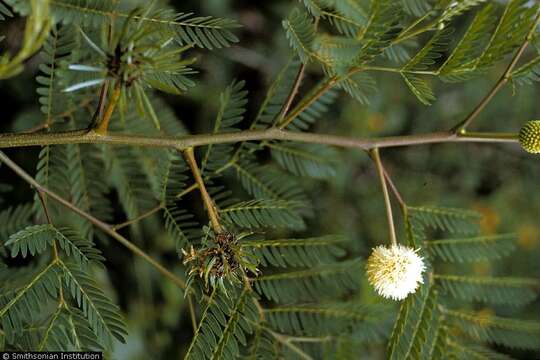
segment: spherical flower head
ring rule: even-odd
[[[532,121],[528,121],[521,129],[519,133],[519,142],[522,148],[526,151],[530,153],[540,153],[540,120],[536,120]]]
[[[417,254],[417,250],[401,245],[393,245],[389,247],[378,246],[374,249],[367,262],[367,267],[368,281],[375,289],[378,294],[386,298],[397,300],[401,300],[407,297],[410,293],[414,293],[419,286],[423,281],[422,275],[425,270],[425,266],[422,257]]]

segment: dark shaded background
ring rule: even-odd
[[[515,145],[467,144],[441,144],[382,150],[383,161],[409,205],[439,205],[474,209],[483,214],[482,228],[485,234],[514,232],[518,234],[518,251],[511,257],[491,265],[475,266],[468,270],[478,275],[507,275],[540,277],[540,190],[540,158],[527,154]],[[237,32],[241,40],[238,46],[214,52],[194,51],[193,55],[198,57],[198,86],[185,97],[164,97],[174,108],[178,116],[192,132],[207,132],[217,110],[219,93],[235,78],[246,80],[251,96],[247,120],[252,119],[272,78],[287,60],[289,52],[280,23],[292,6],[289,0],[255,1],[205,0],[201,1],[172,1],[179,11],[192,11],[199,14],[236,18],[244,27]],[[342,94],[327,118],[317,124],[317,131],[363,137],[370,137],[428,132],[448,129],[465,117],[492,87],[505,68],[499,68],[466,84],[449,85],[434,80],[434,86],[438,99],[431,107],[421,105],[397,75],[377,75],[379,92],[372,94],[371,106],[362,106]],[[147,359],[147,353],[157,354],[155,358],[168,358],[187,345],[192,329],[186,316],[184,301],[175,288],[122,248],[113,243],[104,248],[110,279],[110,287],[122,307],[129,312],[130,335],[128,344],[117,349],[119,359]],[[352,238],[355,249],[365,256],[374,244],[387,243],[387,233],[379,182],[367,156],[359,151],[341,151],[338,174],[330,183],[311,181],[307,185],[316,209],[316,216],[309,221],[308,234],[344,233]],[[514,88],[506,86],[471,126],[476,131],[517,131],[525,121],[540,117],[539,86]],[[0,98],[2,102],[1,132],[14,131],[13,125],[22,115],[26,120],[16,122],[30,126],[41,120],[34,81],[38,59],[31,59],[23,75],[0,83]],[[172,242],[163,233],[158,221],[155,217],[146,223],[144,245],[151,254],[159,254],[170,267],[179,266],[180,261],[175,256]],[[0,168],[0,182],[12,184],[14,188],[6,197],[6,203],[31,200],[33,195],[29,188],[5,168]],[[5,151],[9,156],[33,174],[39,148],[27,148]],[[7,34],[6,45],[16,47],[24,24],[21,19],[2,24],[1,33]],[[540,319],[538,301],[519,313],[520,317]],[[312,68],[302,90],[306,91],[320,73]],[[540,358],[538,354],[516,352],[512,355],[525,359]],[[497,309],[503,315],[513,315],[516,309]],[[373,349],[374,356],[381,356],[383,349]],[[125,220],[119,213],[117,221]]]

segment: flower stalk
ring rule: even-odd
[[[392,245],[397,245],[397,241],[393,217],[392,206],[390,200],[386,179],[385,173],[382,164],[378,148],[374,148],[371,153],[377,168],[379,178],[380,178],[384,199],[389,230],[390,240]]]
[[[115,109],[121,96],[121,91],[122,87],[120,82],[116,82],[114,88],[113,92],[110,98],[109,102],[102,119],[99,124],[95,130],[96,133],[100,135],[106,135],[108,132],[109,124]]]
[[[224,231],[219,221],[219,218],[216,207],[206,188],[194,155],[194,150],[191,146],[183,151],[183,153],[187,163],[189,166],[200,191],[202,199],[205,205],[213,230],[215,234],[220,234]]]

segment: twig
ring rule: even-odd
[[[24,133],[35,133],[49,128],[50,126],[48,122],[45,122],[40,124],[25,130],[24,129]]]
[[[432,11],[429,11],[421,17],[416,20],[405,29],[401,31],[397,38],[392,41],[392,45],[398,44],[403,41],[427,31],[433,30],[436,26],[438,19],[423,26],[423,27],[419,28],[414,31],[410,31],[412,30],[423,21],[429,17],[432,13]]]
[[[183,151],[186,161],[189,166],[200,191],[202,199],[204,203],[213,229],[216,234],[222,233],[223,231],[222,227],[219,221],[219,217],[214,203],[207,190],[203,180],[198,166],[194,155],[194,151],[191,146]]]
[[[197,322],[196,316],[192,299],[192,295],[190,294],[189,293],[187,297],[189,310],[191,321],[191,322],[194,333],[196,332],[198,327]]]
[[[46,202],[45,196],[43,192],[39,190],[37,190],[37,193],[44,212],[47,222],[52,225],[52,219],[49,212],[47,207]]]
[[[393,217],[392,210],[392,206],[390,200],[383,168],[379,153],[379,150],[376,148],[372,150],[373,159],[376,165],[381,183],[384,199],[386,210],[390,238],[392,245],[397,245],[397,241],[396,237]]]
[[[300,357],[306,360],[313,360],[313,358],[302,350],[302,349],[292,343],[291,337],[276,332],[271,329],[263,324],[264,318],[264,310],[261,306],[257,299],[252,298],[254,303],[258,310],[260,317],[259,323],[249,319],[246,320],[251,323],[259,329],[265,331],[272,336],[278,341],[284,345],[288,347],[293,351],[297,353]]]
[[[501,141],[508,141],[517,142],[518,137],[518,133],[510,133],[496,132],[498,133],[490,132],[470,132],[468,131],[457,135],[463,139],[467,138],[476,139],[492,139],[496,138]]]
[[[65,144],[83,144],[87,143],[135,146],[140,147],[173,148],[180,150],[192,147],[214,144],[232,143],[248,141],[271,140],[293,141],[367,150],[375,148],[396,147],[438,143],[461,142],[482,142],[493,143],[497,142],[512,143],[518,143],[518,134],[499,133],[489,133],[489,136],[485,136],[481,133],[469,134],[457,134],[447,131],[422,134],[375,138],[358,138],[325,134],[288,131],[275,128],[264,130],[249,130],[237,132],[225,133],[191,135],[178,137],[155,137],[131,134],[113,134],[101,135],[92,130],[87,129],[63,132],[30,134],[20,133],[0,134],[0,148],[8,148],[32,146],[39,146]]]
[[[433,76],[438,75],[438,71],[420,70],[406,70],[398,68],[394,68],[379,66],[366,66],[362,69],[365,71],[375,71],[388,72],[404,74],[410,74],[427,75],[431,75]]]
[[[53,226],[52,218],[48,209],[46,202],[46,196],[44,192],[38,189],[36,189],[38,196],[44,212],[46,218],[49,225]],[[59,261],[59,253],[56,239],[53,239],[52,246],[52,255],[55,262]],[[63,288],[60,283],[59,290],[59,303],[61,307],[64,303],[64,292]],[[60,279],[57,280],[61,281]]]
[[[503,74],[498,81],[490,91],[475,108],[468,116],[452,130],[456,133],[465,133],[467,128],[471,123],[482,111],[505,84],[510,80],[512,72],[531,40],[540,21],[540,13],[537,17],[524,42],[517,51]]]
[[[383,169],[384,175],[386,179],[387,184],[389,185],[392,191],[400,205],[402,209],[406,207],[407,206],[401,194],[397,188],[397,187],[389,175],[386,169],[383,164]]]
[[[293,351],[299,355],[302,359],[307,360],[313,360],[313,358],[302,350],[302,349],[290,342],[287,337],[281,334],[277,333],[272,330],[268,328],[264,327],[264,330],[268,332],[271,335],[277,340],[288,347]]]
[[[103,85],[101,86],[99,96],[98,104],[91,121],[90,127],[93,128],[98,126],[98,123],[102,116],[105,104],[105,100],[107,96],[108,87],[109,81],[105,81]]]
[[[289,111],[295,98],[298,93],[303,79],[305,75],[306,65],[305,63],[302,63],[299,69],[290,92],[285,102],[283,107],[280,112],[277,123],[279,128],[284,129],[294,118],[290,120],[282,122]],[[316,32],[319,24],[320,17],[317,17],[314,26]]]
[[[115,83],[114,89],[108,104],[102,119],[101,120],[95,131],[98,134],[102,135],[106,135],[108,131],[110,120],[113,114],[121,95],[121,91],[122,87],[119,81]]]
[[[289,342],[308,343],[316,343],[327,342],[332,340],[332,336],[316,337],[302,337],[288,336],[287,339]]]
[[[85,107],[90,104],[92,100],[88,98],[86,98],[76,105],[68,109],[63,112],[46,119],[42,123],[32,127],[23,131],[23,133],[35,133],[47,129],[49,129],[56,123],[66,122],[65,118],[71,117],[73,112],[81,107]],[[62,118],[62,121],[54,121],[58,118]]]
[[[192,191],[198,188],[199,185],[196,183],[195,183],[190,186],[176,195],[177,200],[178,199],[181,198]]]
[[[37,193],[44,212],[46,218],[49,225],[53,224],[48,208],[46,204],[46,196],[43,191],[37,189]],[[52,243],[52,250],[53,258],[58,261],[59,257],[58,248],[57,249],[56,239],[54,239]],[[62,303],[63,301],[63,294],[62,287],[60,287],[60,296]]]
[[[32,186],[39,192],[43,193],[75,213],[86,219],[126,247],[136,255],[141,257],[180,288],[185,289],[186,285],[184,281],[168,270],[138,247],[112,229],[112,226],[94,217],[58,195],[54,192],[45,187],[40,184],[32,177],[4,154],[4,153],[0,151],[0,161],[4,163],[16,173],[20,177]]]
[[[295,118],[282,122],[290,109],[295,98],[298,92],[305,74],[305,70],[306,66],[302,63],[295,79],[294,84],[289,95],[288,96],[286,101],[278,117],[279,128],[284,128]]]
[[[295,107],[291,113],[284,118],[280,127],[280,128],[284,128],[288,126],[293,120],[307,108],[317,101],[324,94],[335,86],[341,79],[339,76],[334,76],[324,80],[317,91],[313,93],[308,93],[309,98],[303,100]]]
[[[148,217],[159,211],[163,208],[163,204],[160,204],[140,215],[135,218],[113,226],[110,228],[114,231],[117,231],[123,228],[131,225]]]

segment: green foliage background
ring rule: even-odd
[[[437,260],[437,271],[482,276],[507,276],[540,278],[540,222],[539,166],[537,157],[527,154],[514,144],[448,144],[386,149],[382,152],[385,165],[408,204],[471,209],[481,213],[480,232],[485,235],[516,233],[515,252],[495,262],[450,264]],[[195,48],[189,54],[197,57],[196,85],[181,96],[159,95],[191,133],[213,132],[215,115],[220,111],[220,94],[236,79],[243,80],[250,95],[244,118],[250,120],[257,115],[258,107],[275,76],[289,60],[291,50],[281,23],[300,2],[282,1],[260,1],[205,0],[201,1],[171,1],[178,11],[235,19],[244,26],[233,31],[240,39],[237,46],[211,51]],[[146,263],[97,231],[94,238],[102,252],[106,269],[97,268],[92,280],[122,309],[128,329],[125,345],[115,341],[112,357],[119,359],[169,358],[188,351],[193,334],[189,315],[187,297]],[[341,90],[327,111],[314,126],[313,131],[359,137],[372,137],[432,132],[450,128],[462,119],[478,104],[504,71],[507,63],[502,61],[478,77],[458,84],[431,80],[436,97],[431,106],[424,106],[411,92],[399,74],[376,73],[377,91],[368,91],[370,104],[354,101]],[[345,259],[367,258],[374,246],[388,243],[385,211],[377,175],[369,157],[358,151],[340,150],[332,153],[334,171],[318,176],[324,179],[302,178],[303,191],[313,206],[311,213],[297,229],[273,231],[274,238],[307,238],[340,233],[347,241],[344,246]],[[358,331],[358,344],[342,338],[335,353],[332,346],[315,347],[308,343],[298,345],[316,358],[342,357],[346,359],[361,353],[363,358],[385,358],[393,321],[383,315],[397,313],[397,303],[382,301],[367,284],[362,265],[351,260],[350,276],[359,290],[342,309],[325,303],[332,310],[353,313],[365,321],[328,325]],[[524,122],[539,117],[539,86],[505,86],[472,125],[476,131],[517,132]],[[42,119],[35,91],[35,79],[43,53],[29,60],[22,74],[0,84],[3,105],[0,132],[21,131],[39,124]],[[121,232],[176,273],[184,275],[185,271],[175,243],[163,226],[161,215],[155,215]],[[112,204],[113,212],[102,215],[112,223],[120,223],[151,207],[147,194],[130,194],[124,182],[116,184],[117,191],[104,194]],[[539,327],[536,322],[529,333],[531,344],[515,347],[503,345],[519,342],[519,335],[503,333],[502,340],[478,350],[475,356],[494,357],[487,348],[515,358],[531,359],[540,357]],[[0,219],[10,205],[32,202],[35,194],[3,165],[0,169],[0,183],[12,185],[1,194]],[[505,302],[488,308],[480,300],[464,308],[470,311],[540,321],[539,302],[535,300],[522,307],[507,306]],[[10,157],[34,175],[39,155],[37,147],[5,151]],[[2,23],[3,45],[8,48],[18,46],[21,19]],[[190,194],[178,207],[193,209],[197,220],[206,219],[198,194]],[[109,169],[130,168],[120,149],[111,148]],[[416,299],[409,298],[411,308],[429,307],[433,297],[425,287]],[[305,92],[313,86],[321,72],[315,67],[309,70],[301,90]],[[461,34],[472,17],[466,15],[455,20],[456,34]],[[0,227],[0,241],[4,241],[21,227]],[[277,313],[272,315],[284,334],[289,333],[288,323]],[[223,182],[234,191],[241,191],[240,181],[231,176]],[[7,264],[17,267],[29,264],[28,258],[6,259]],[[321,299],[333,296],[336,289],[328,282],[326,291],[318,292]],[[405,226],[398,215],[399,241],[406,241]],[[264,333],[259,340],[271,350],[275,340]],[[311,318],[305,321],[309,330],[325,326]],[[279,348],[285,358],[296,358],[294,351]],[[196,300],[196,310],[200,320],[206,309]],[[444,238],[442,229],[435,229],[431,236]],[[395,358],[404,358],[398,343]],[[238,312],[249,315],[251,304]],[[92,231],[80,223],[80,232]],[[61,193],[67,189],[55,189],[54,181],[49,187]],[[455,351],[458,358],[472,356]],[[267,161],[270,156],[266,153],[258,160]],[[150,188],[152,184],[138,184],[139,188]],[[214,292],[207,295],[218,299],[221,295]],[[238,126],[244,128],[250,123],[245,120]],[[533,52],[525,56],[527,60],[534,58]],[[178,183],[192,183],[182,177]],[[306,261],[308,269],[317,264]],[[490,333],[484,339],[498,337]],[[424,43],[430,37],[419,37]]]

